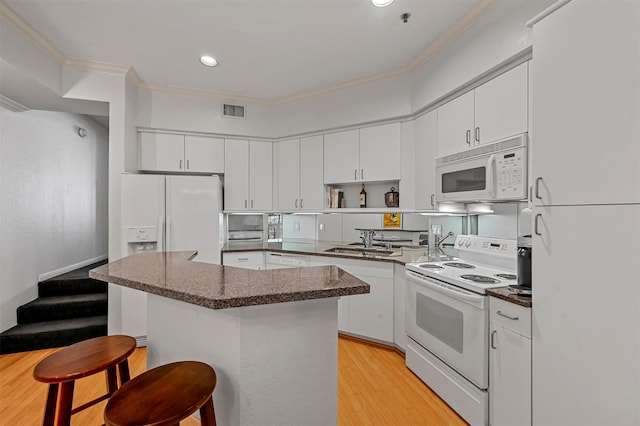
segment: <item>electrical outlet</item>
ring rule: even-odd
[[[431,232],[435,235],[441,235],[442,233],[442,225],[431,224]]]

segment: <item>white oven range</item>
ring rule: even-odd
[[[405,267],[407,282],[405,319],[405,329],[409,337],[406,358],[407,366],[471,425],[483,425],[488,423],[489,313],[486,289],[509,286],[516,283],[517,241],[512,240],[466,235],[458,235],[454,246],[459,252],[459,259],[446,261],[408,263]]]

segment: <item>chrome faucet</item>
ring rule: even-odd
[[[373,245],[373,235],[375,235],[375,231],[371,230],[362,230],[361,233],[360,237],[363,243],[364,248],[371,248]]]
[[[454,235],[455,234],[451,231],[444,236],[445,237],[440,238],[439,235],[435,235],[435,246],[436,248],[440,248],[440,245],[448,238]]]

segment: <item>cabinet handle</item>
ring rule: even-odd
[[[251,209],[255,208],[254,207],[254,203],[252,199],[250,205],[251,205]]]
[[[519,320],[519,317],[515,317],[504,314],[499,310],[496,313],[501,316],[507,318],[511,320]]]
[[[186,167],[188,171],[190,168],[190,160],[187,160],[186,163]]]
[[[543,235],[539,232],[539,219],[541,216],[541,214],[537,213],[539,214],[536,214],[534,222],[534,233],[539,236]]]
[[[247,201],[245,198],[244,203],[244,207],[247,208]]]
[[[363,169],[361,169],[360,175],[362,181],[364,178],[363,173]]]
[[[475,139],[479,144],[480,140],[480,132],[479,127],[476,127],[475,130]]]
[[[435,203],[434,200],[435,194],[431,194],[430,198],[430,202],[432,207],[435,207]]]
[[[466,131],[466,142],[469,146],[470,145],[471,131],[470,129]]]
[[[357,169],[354,169],[354,180],[357,180],[358,178],[358,173]]]
[[[497,330],[493,330],[491,334],[491,348],[493,349],[497,349],[497,346],[495,346],[495,336],[497,332]]]
[[[300,208],[303,208],[303,200],[301,197],[300,202]]]
[[[182,166],[183,160],[179,160],[179,169],[182,170]]]
[[[539,184],[542,180],[542,177],[537,177],[535,183],[535,197],[538,199],[542,200],[542,198],[539,193]]]
[[[250,259],[246,258],[239,258],[236,260],[241,261],[247,261]]]
[[[298,199],[296,199],[294,205],[295,203],[295,207],[297,210],[298,206]]]

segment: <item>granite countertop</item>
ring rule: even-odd
[[[161,253],[157,252],[137,253],[99,267],[90,271],[90,277],[122,286],[213,309],[220,309],[344,296],[369,293],[370,289],[369,285],[350,274],[335,266],[330,266],[269,270],[254,270],[190,261],[198,252],[192,251]]]
[[[510,289],[507,287],[501,287],[497,288],[491,289],[486,290],[487,295],[491,296],[528,308],[532,308],[532,300],[531,296],[524,296],[518,295],[515,291]]]
[[[223,254],[227,252],[262,251],[280,252],[292,254],[308,255],[356,259],[371,261],[394,263],[402,265],[412,262],[421,261],[426,261],[427,250],[428,246],[420,246],[402,247],[393,249],[394,253],[389,256],[364,256],[361,254],[354,254],[326,252],[326,250],[337,247],[355,247],[343,242],[315,241],[295,242],[287,241],[285,242],[237,242],[225,244],[222,250]],[[455,250],[449,249],[445,249],[445,254],[455,256]],[[381,247],[375,247],[381,249]]]

